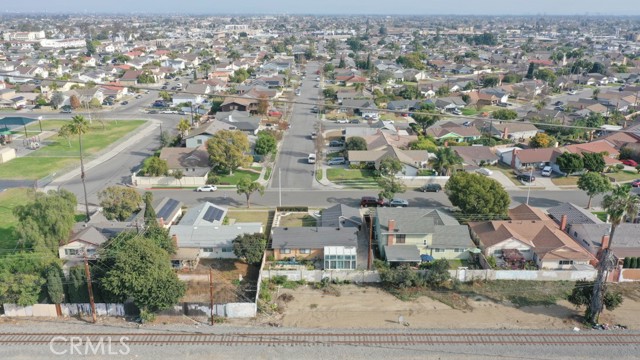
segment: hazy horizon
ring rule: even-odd
[[[101,14],[134,14],[234,15],[246,14],[251,15],[287,14],[296,15],[459,15],[570,15],[635,16],[640,15],[640,6],[636,0],[621,0],[606,7],[599,0],[539,0],[535,3],[515,0],[486,0],[482,1],[462,0],[455,2],[447,0],[434,0],[422,2],[411,0],[396,0],[392,1],[374,0],[363,1],[343,0],[327,0],[310,3],[294,0],[269,1],[265,0],[243,0],[239,9],[238,2],[220,1],[213,3],[204,3],[200,0],[184,0],[180,2],[161,0],[141,0],[133,1],[113,0],[109,2],[93,2],[89,3],[85,0],[30,0],[27,6],[18,2],[9,2],[3,5],[3,14],[22,13],[80,14],[84,13]]]

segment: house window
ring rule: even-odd
[[[463,248],[456,248],[455,247],[454,252],[458,253],[462,253],[466,250]]]
[[[232,252],[232,249],[230,248],[222,248],[222,250],[220,251],[225,252]]]
[[[96,249],[87,249],[86,251],[87,255],[90,255],[91,256],[96,254]]]
[[[423,239],[423,245],[426,246],[428,245],[427,242],[426,238],[424,241]]]
[[[396,243],[399,244],[404,244],[406,240],[406,235],[404,234],[400,234],[396,235]]]
[[[202,248],[202,252],[206,252],[210,253],[214,251],[213,248]]]
[[[202,139],[197,139],[197,144],[200,145],[204,142],[203,141]]]
[[[280,250],[281,254],[289,254],[291,253],[291,249],[285,248]]]
[[[559,263],[559,265],[573,265],[574,262],[571,260],[560,260]]]
[[[302,254],[310,254],[310,249],[300,249],[299,253],[300,252]]]
[[[79,253],[78,249],[65,249],[65,255],[70,256],[74,255],[78,255]]]
[[[445,249],[438,248],[434,248],[434,252],[436,253],[440,253],[445,252]]]

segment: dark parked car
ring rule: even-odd
[[[426,184],[422,186],[422,187],[418,189],[423,192],[438,192],[442,190],[442,186],[440,184],[434,183],[429,183],[431,184]]]
[[[333,140],[329,142],[329,146],[332,147],[339,147],[344,146],[344,142],[343,142],[339,140]]]
[[[635,161],[631,159],[623,159],[625,160],[621,160],[621,163],[628,166],[635,167],[639,164]]]
[[[353,119],[349,121],[351,122],[349,123],[354,124],[358,124],[360,123],[359,119]]]
[[[535,181],[535,176],[528,174],[517,174],[516,177],[517,179],[522,181],[525,182],[530,183]]]
[[[381,199],[375,197],[369,196],[365,196],[361,198],[360,206],[363,207],[373,207],[384,206],[384,201]]]

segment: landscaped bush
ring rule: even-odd
[[[303,206],[295,207],[286,207],[282,206],[284,207],[278,207],[275,209],[279,212],[308,212],[308,207]]]
[[[623,262],[623,268],[630,268],[631,259],[630,257],[626,257]]]

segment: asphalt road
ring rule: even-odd
[[[269,188],[274,189],[278,188],[289,189],[313,189],[315,165],[308,163],[308,155],[316,152],[315,141],[310,139],[310,134],[314,131],[317,118],[316,114],[311,113],[312,105],[293,104],[290,122],[290,128],[285,135],[278,156]],[[314,87],[316,77],[315,72],[320,66],[316,63],[309,63],[306,68],[307,77],[301,82],[301,96],[296,96],[296,100],[305,103],[313,103],[318,97],[319,89]]]
[[[283,206],[306,206],[320,208],[341,204],[358,207],[362,196],[376,196],[377,192],[373,190],[298,190],[284,189],[280,192],[277,188],[265,191],[264,195],[254,194],[251,198],[251,206],[259,208],[277,206],[281,195]],[[166,196],[179,199],[189,207],[207,201],[233,208],[246,208],[246,200],[243,195],[238,195],[235,190],[222,190],[212,193],[200,193],[190,190],[152,190],[156,198]],[[571,202],[581,206],[586,206],[588,198],[581,190],[564,190],[560,191],[530,191],[529,204],[536,207],[547,208],[555,206],[565,202]],[[402,198],[407,199],[411,207],[452,207],[444,192],[434,193],[424,193],[409,189],[406,193],[402,194]],[[527,191],[514,191],[509,193],[512,199],[512,207],[527,201]],[[592,206],[599,206],[602,196],[594,197]]]

